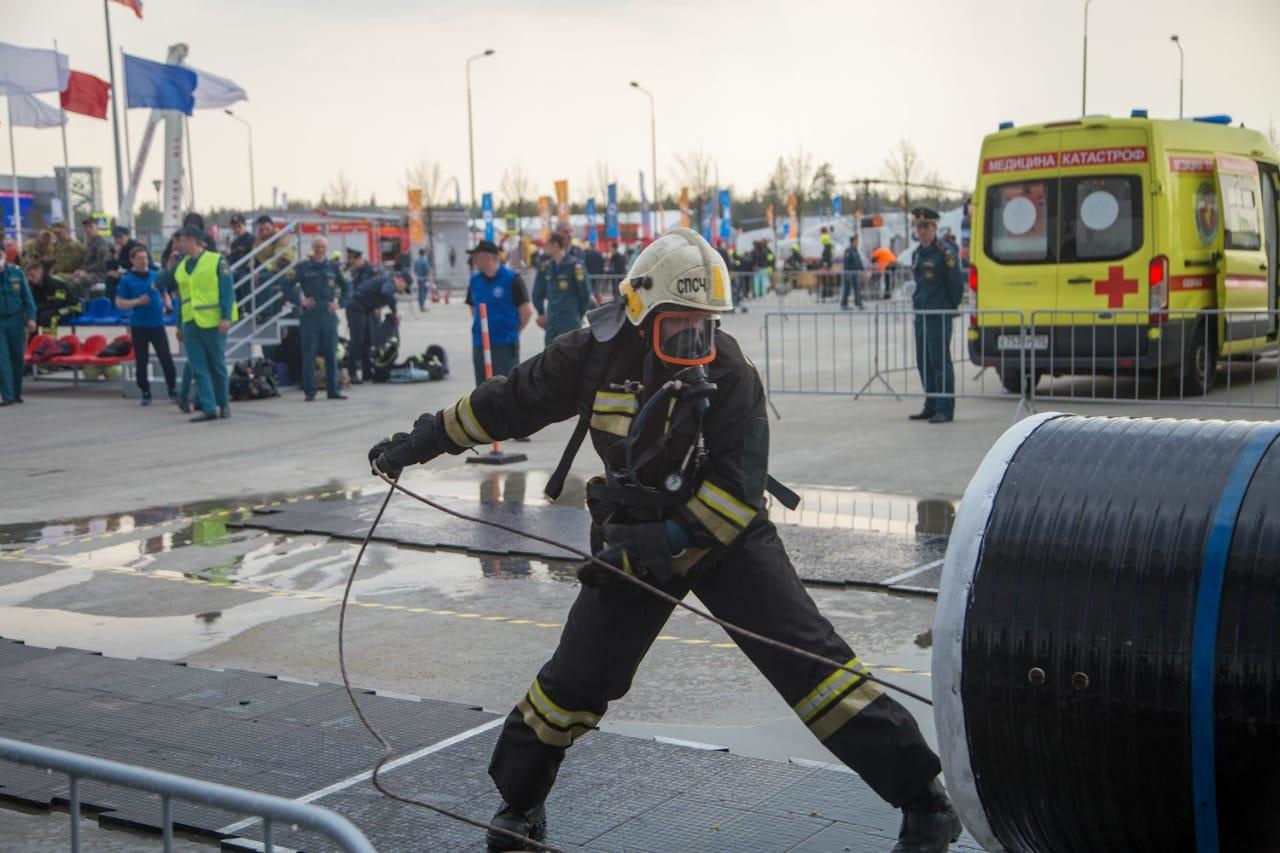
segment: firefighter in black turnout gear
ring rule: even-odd
[[[446,410],[420,415],[411,433],[399,433],[374,445],[368,458],[391,477],[412,464],[499,440],[529,435],[550,424],[579,416],[578,430],[547,490],[555,498],[577,446],[588,433],[607,473],[587,483],[593,549],[600,559],[680,597],[692,591],[717,617],[864,672],[863,665],[818,610],[801,583],[764,508],[765,490],[783,490],[767,476],[768,426],[762,382],[734,339],[718,329],[718,315],[731,311],[730,277],[722,258],[695,231],[676,227],[643,250],[620,289],[622,298],[589,313],[589,328],[568,332],[504,377],[493,378]],[[506,720],[488,770],[504,800],[493,824],[539,840],[546,837],[545,801],[569,745],[597,726],[609,703],[626,695],[639,664],[674,608],[591,562],[578,570],[583,586],[569,614],[558,647]],[[959,821],[937,777],[941,767],[908,711],[867,678],[752,641],[734,639],[817,738],[905,816],[897,853],[941,853],[960,832]],[[490,851],[519,849],[514,838],[490,831]]]

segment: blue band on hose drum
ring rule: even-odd
[[[1219,853],[1219,840],[1216,785],[1215,724],[1214,692],[1216,648],[1225,571],[1237,518],[1254,473],[1270,446],[1280,435],[1280,423],[1258,427],[1254,435],[1239,453],[1217,506],[1206,546],[1197,593],[1193,628],[1191,674],[1191,746],[1193,798],[1197,853]]]

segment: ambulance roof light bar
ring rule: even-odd
[[[1198,122],[1208,123],[1222,125],[1230,125],[1232,121],[1231,116],[1224,114],[1217,114],[1215,115],[1201,116],[1195,117],[1191,120]]]
[[[1149,114],[1147,108],[1135,108],[1131,110],[1130,117],[1133,118],[1148,118]]]
[[[997,129],[1001,131],[1011,129],[1015,126],[1013,121],[1000,121]]]

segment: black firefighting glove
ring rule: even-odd
[[[439,455],[444,451],[436,440],[435,431],[436,416],[432,413],[424,413],[415,422],[412,432],[406,433],[400,432],[378,442],[369,450],[368,458],[372,466],[389,477],[395,478],[408,466],[427,462]]]
[[[604,524],[601,530],[606,545],[596,554],[596,558],[627,573],[660,585],[669,582],[674,575],[666,527],[663,522],[635,524]],[[579,580],[586,586],[601,587],[624,582],[612,572],[592,560],[583,564],[578,571]]]

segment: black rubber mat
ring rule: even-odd
[[[833,586],[893,586],[887,581],[943,557],[947,538],[940,536],[910,536],[850,529],[779,525],[779,534],[801,579],[807,582]],[[414,547],[451,549],[483,554],[517,555],[539,559],[571,559],[564,551],[519,536],[461,521],[396,495],[375,532],[375,540]],[[370,496],[346,501],[304,501],[257,513],[232,524],[289,533],[308,533],[358,541],[364,538],[382,497]],[[470,501],[456,498],[438,498],[447,506],[534,533],[588,551],[589,517],[584,509],[538,503]],[[924,575],[906,591],[936,592],[937,575]]]
[[[367,770],[380,751],[359,725],[340,687],[290,683],[254,673],[205,670],[162,661],[114,659],[75,649],[42,649],[0,639],[0,735],[294,798],[317,792]],[[552,843],[566,850],[639,851],[885,851],[896,834],[899,817],[852,773],[762,760],[598,732],[583,737],[569,754],[548,804]],[[500,802],[485,771],[498,729],[496,725],[386,773],[382,780],[393,790],[487,821]],[[364,780],[315,800],[352,820],[381,851],[481,850],[481,833],[471,826],[382,797]],[[496,722],[496,716],[458,704],[363,695],[362,706],[402,753],[416,750]],[[159,832],[160,806],[156,796],[87,781],[82,784],[82,801],[105,824]],[[66,801],[68,784],[63,776],[0,761],[0,799],[38,809]],[[257,823],[221,834],[244,817],[203,806],[174,802],[175,823],[181,831],[222,839],[224,849],[251,851],[262,834]],[[314,835],[277,825],[274,843],[297,850],[324,851],[336,848]],[[978,850],[967,838],[952,850]]]

